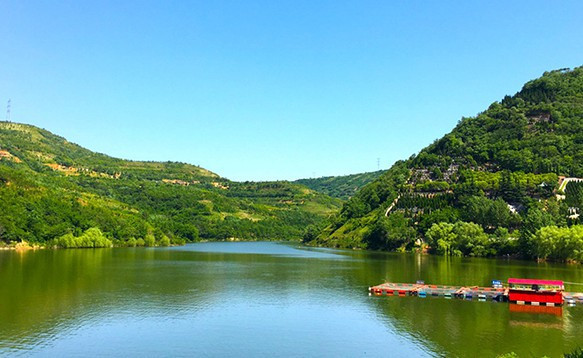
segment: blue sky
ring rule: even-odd
[[[0,119],[7,99],[12,98],[12,120],[37,125],[90,149],[117,157],[139,160],[181,161],[199,165],[233,180],[269,180],[345,174],[376,170],[379,157],[382,169],[415,153],[450,130],[462,116],[473,116],[504,95],[517,93],[523,83],[540,75],[546,70],[583,65],[583,1],[451,1],[445,2],[403,1],[83,1],[45,1],[5,0],[0,3]]]

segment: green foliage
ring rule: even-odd
[[[522,252],[529,256],[537,256],[532,252],[530,252],[530,240],[540,228],[556,224],[555,219],[552,214],[548,212],[537,207],[534,207],[529,209],[524,221],[522,228],[520,239],[521,241],[520,245]]]
[[[558,175],[554,173],[545,173],[541,174],[518,172],[513,172],[506,170],[493,172],[470,170],[464,169],[460,171],[460,181],[455,187],[456,194],[460,196],[476,195],[487,192],[501,197],[508,202],[519,203],[524,200],[526,196],[539,196],[545,198],[551,197],[558,181]]]
[[[171,240],[165,235],[163,235],[158,242],[157,241],[158,246],[170,246],[171,242]]]
[[[427,231],[426,236],[431,252],[442,255],[454,255],[454,249],[452,246],[456,239],[456,236],[453,232],[454,224],[448,223],[436,223]]]
[[[505,201],[501,198],[493,200],[480,196],[472,196],[462,201],[463,208],[462,213],[462,220],[469,221],[479,224],[483,227],[491,231],[499,227],[514,227],[520,219],[519,216],[514,216],[510,211]]]
[[[501,177],[499,185],[499,194],[504,200],[508,202],[519,203],[524,201],[526,195],[525,191],[526,189],[518,179],[519,178],[508,170],[501,171]]]
[[[480,226],[474,223],[460,222],[454,224],[446,223],[441,223],[435,224],[427,231],[426,236],[429,245],[432,252],[442,255],[463,256],[491,256],[493,253],[489,246],[490,245],[488,237]]]
[[[516,353],[512,352],[508,353],[507,353],[499,355],[495,358],[519,358],[519,357]]]
[[[434,210],[427,214],[421,216],[418,225],[418,232],[424,233],[434,224],[442,222],[450,223],[454,223],[460,220],[460,215],[459,210],[450,206],[447,206],[439,209]]]
[[[170,239],[170,244],[173,245],[184,245],[186,243],[185,239],[175,237],[175,238]]]
[[[384,171],[379,171],[356,174],[341,176],[324,177],[308,179],[301,179],[294,181],[296,183],[304,185],[313,190],[329,195],[329,196],[341,199],[346,200],[353,196],[363,187],[376,179],[382,175]]]
[[[404,248],[412,245],[416,237],[416,232],[409,224],[408,220],[400,213],[395,213],[387,217],[383,215],[378,218],[372,227],[371,231],[365,236],[364,240],[369,248],[376,249],[393,250],[399,248]]]
[[[144,238],[144,246],[151,247],[156,246],[156,240],[153,234],[147,234]]]
[[[398,188],[404,185],[409,175],[409,173],[404,162],[397,162],[389,171],[385,173],[374,182],[366,186],[353,197],[345,203],[341,211],[341,218],[346,219],[359,218],[376,209],[382,204],[392,201],[397,197],[398,192]]]
[[[344,247],[357,247],[391,249],[396,247],[387,244],[388,230],[387,219],[377,219],[390,209],[389,218],[396,213],[402,214],[407,226],[414,229],[417,237],[427,239],[435,252],[448,255],[472,255],[476,256],[509,255],[533,258],[543,256],[558,260],[573,259],[576,253],[565,254],[576,247],[570,244],[558,250],[558,241],[553,241],[554,248],[548,253],[544,244],[534,245],[535,234],[543,227],[554,225],[561,228],[582,222],[576,215],[581,208],[583,184],[571,183],[566,188],[566,201],[555,199],[559,176],[583,177],[583,66],[574,69],[548,72],[538,79],[528,82],[515,96],[507,96],[473,118],[463,118],[452,131],[405,161],[399,162],[377,179],[364,187],[343,206],[340,215],[334,217],[316,239],[316,243]],[[472,232],[476,237],[472,240],[464,232]],[[464,221],[472,226],[459,224],[460,220]],[[537,239],[543,241],[539,232]]]
[[[410,210],[422,210],[428,213],[432,212],[435,210],[443,209],[449,207],[453,202],[454,198],[452,194],[436,194],[432,196],[422,195],[415,193],[403,193],[397,203],[396,208],[401,209],[405,211]]]
[[[315,225],[308,225],[306,228],[302,237],[302,242],[307,243],[311,242],[316,239],[318,234],[322,229],[322,228]]]
[[[415,189],[416,191],[425,192],[440,192],[448,190],[450,186],[447,182],[443,181],[426,181],[428,182],[419,183],[415,185]]]
[[[25,240],[34,243],[48,242],[69,233],[76,235],[92,227],[98,228],[117,245],[126,246],[152,244],[150,239],[140,241],[130,238],[144,238],[151,232],[159,239],[166,235],[172,243],[196,241],[200,239],[219,240],[233,237],[252,240],[299,239],[307,225],[318,225],[340,208],[340,200],[317,193],[301,185],[287,182],[239,183],[230,181],[199,167],[182,163],[135,162],[118,159],[91,152],[49,132],[32,126],[14,123],[0,122],[0,148],[10,154],[0,156],[0,240],[5,242]]]
[[[554,226],[544,227],[538,230],[530,239],[531,252],[539,259],[551,259],[557,261],[574,261],[583,262],[583,226],[577,225],[569,228],[561,228]]]
[[[502,227],[498,227],[495,231],[489,240],[489,246],[491,253],[500,256],[515,256],[521,252],[520,246],[520,242],[518,238],[510,235],[508,229]],[[515,230],[514,234],[518,234]]]
[[[113,245],[112,241],[106,238],[102,232],[97,228],[90,228],[81,235],[77,237],[70,233],[68,233],[58,238],[53,241],[53,246],[61,248],[97,248],[112,247]]]
[[[583,209],[583,182],[569,182],[565,188],[566,202],[568,206]]]
[[[573,351],[564,355],[564,358],[583,358],[583,350],[582,348],[578,348]]]

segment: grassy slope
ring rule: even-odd
[[[123,160],[92,152],[47,131],[30,125],[0,122],[0,239],[9,240],[23,239],[42,242],[69,232],[79,232],[95,225],[112,238],[142,237],[147,233],[162,234],[194,240],[200,237],[207,239],[222,239],[232,237],[251,239],[291,239],[300,237],[305,226],[319,222],[339,208],[341,202],[300,185],[287,182],[238,183],[230,181],[200,167],[183,163],[167,162],[144,162]]]

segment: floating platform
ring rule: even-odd
[[[563,295],[565,304],[572,305],[579,304],[583,304],[583,293],[569,292],[563,292]]]
[[[452,298],[471,300],[505,302],[509,302],[509,287],[503,287],[458,286],[435,285],[420,283],[413,284],[405,283],[394,283],[388,282],[376,286],[370,287],[368,292],[372,295],[381,296],[415,296],[423,298],[433,296],[433,297]],[[583,304],[583,293],[569,292],[562,292],[565,305],[570,305]],[[515,303],[522,304],[539,305],[539,302],[526,302],[518,301]],[[540,305],[552,306],[554,304],[545,303]]]

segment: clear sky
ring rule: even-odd
[[[376,170],[378,157],[384,169],[399,159],[406,158],[449,131],[462,116],[473,116],[504,95],[517,93],[523,83],[540,75],[546,70],[583,65],[583,1],[263,1],[179,1],[71,0],[47,1],[5,0],[0,3],[0,119],[7,99],[12,98],[12,120],[40,126],[94,151],[128,159],[181,161],[199,165],[233,180],[269,180],[345,174]]]

